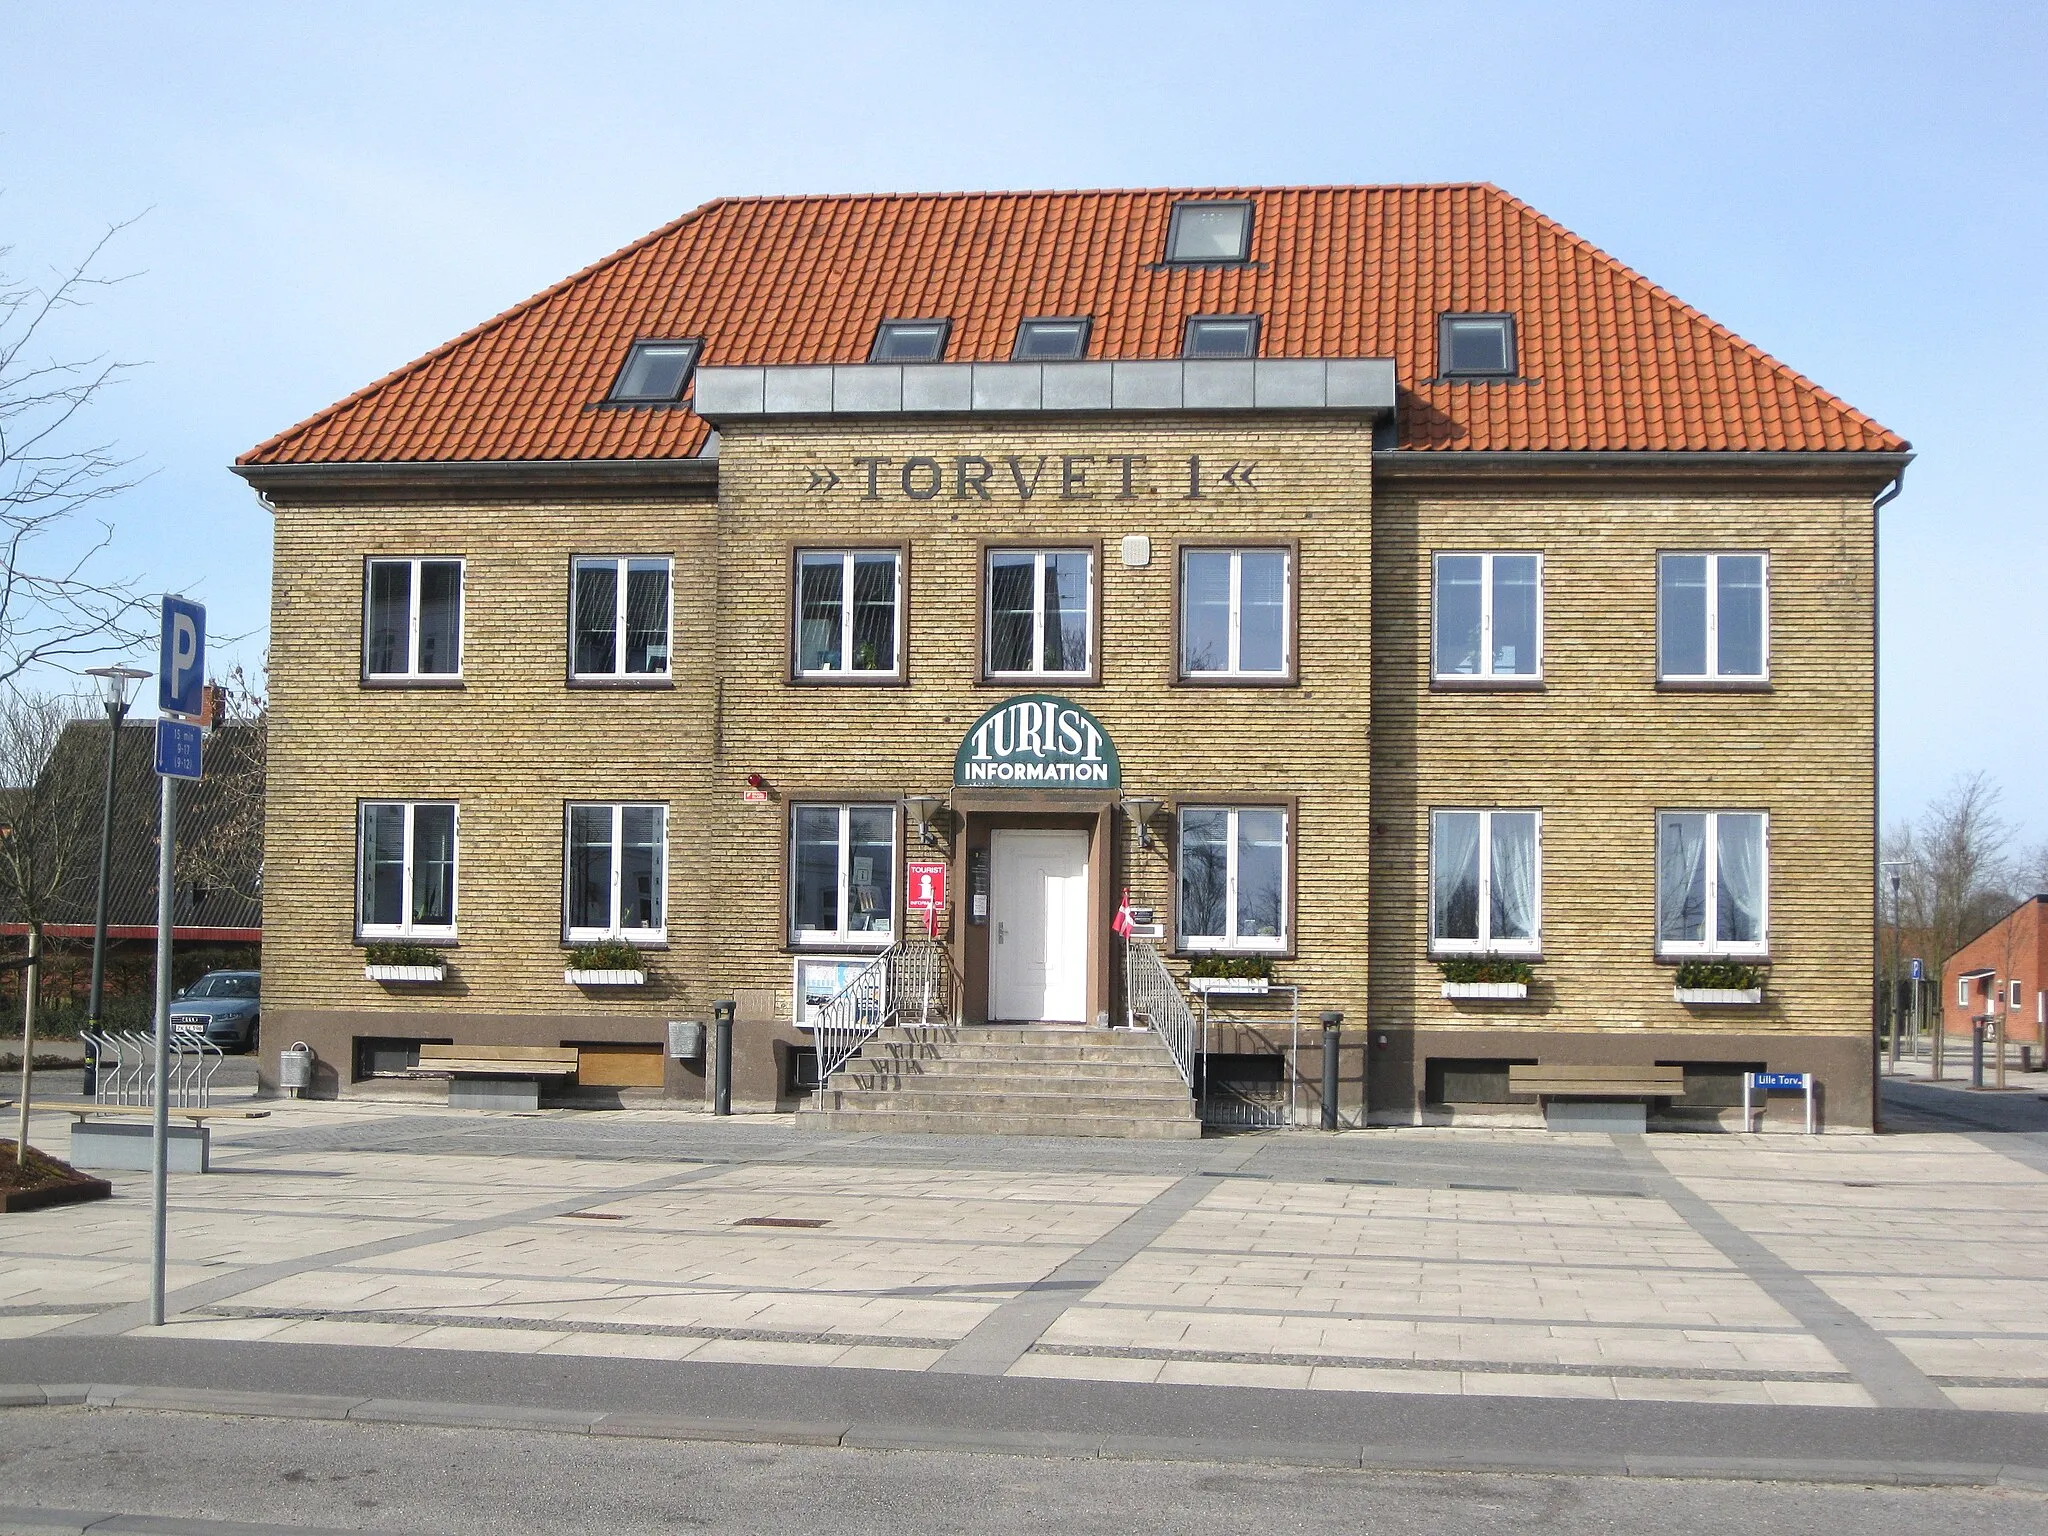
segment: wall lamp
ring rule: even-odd
[[[1145,796],[1125,796],[1121,803],[1138,830],[1140,849],[1152,847],[1148,824],[1163,802],[1159,797]]]
[[[919,841],[922,846],[934,846],[937,840],[932,828],[932,821],[943,802],[940,796],[917,794],[903,796],[902,803],[907,813],[917,826]]]

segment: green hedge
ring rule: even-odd
[[[1676,986],[1682,989],[1750,990],[1762,988],[1765,978],[1765,972],[1757,966],[1731,962],[1689,962],[1678,966],[1676,973]]]
[[[1437,963],[1444,980],[1454,984],[1505,983],[1530,983],[1534,978],[1533,966],[1527,961],[1473,956],[1440,959]]]
[[[617,970],[640,971],[645,968],[640,952],[628,942],[621,940],[608,940],[576,947],[571,954],[568,967],[578,970]]]

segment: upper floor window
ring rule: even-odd
[[[464,564],[460,559],[376,559],[367,561],[363,673],[370,678],[456,677],[460,674]]]
[[[641,404],[672,403],[681,399],[702,345],[695,339],[682,340],[642,340],[634,342],[607,398],[612,402]]]
[[[1657,852],[1658,949],[1662,954],[1764,954],[1767,948],[1768,847],[1767,818],[1763,812],[1707,812],[1665,811],[1658,813]]]
[[[1166,260],[1177,263],[1242,262],[1249,259],[1253,207],[1249,201],[1191,200],[1176,203],[1170,217]]]
[[[1440,318],[1439,349],[1439,374],[1445,377],[1514,377],[1518,372],[1514,319],[1506,314],[1445,314]]]
[[[1666,553],[1659,556],[1659,673],[1661,680],[1682,682],[1761,681],[1768,675],[1768,556],[1760,552],[1735,553]]]
[[[658,804],[573,804],[567,807],[567,841],[565,865],[565,925],[570,941],[617,936],[653,943],[663,938],[666,876],[666,808]]]
[[[791,808],[790,923],[792,942],[803,945],[885,945],[892,940],[897,851],[896,808],[893,804],[796,804]]]
[[[1259,316],[1196,316],[1189,319],[1185,327],[1182,356],[1189,359],[1208,358],[1251,358],[1257,355]]]
[[[671,672],[671,561],[665,557],[578,557],[573,563],[573,675],[578,678],[659,678]]]
[[[896,551],[808,551],[798,552],[796,574],[796,672],[799,677],[819,679],[881,680],[901,676],[899,611],[901,606],[900,554]]]
[[[1081,676],[1092,672],[1093,588],[1093,553],[1085,549],[1057,550],[990,550],[986,560],[986,670],[988,674]]]
[[[1436,952],[1533,953],[1540,949],[1540,813],[1532,810],[1440,810],[1432,812],[1430,842],[1430,945]]]
[[[1280,806],[1183,805],[1179,814],[1179,938],[1182,949],[1284,949],[1287,943],[1288,869],[1288,812]]]
[[[950,319],[926,320],[885,320],[878,326],[869,361],[877,363],[905,363],[936,362],[942,358],[950,326]]]
[[[452,937],[455,930],[457,807],[453,802],[363,802],[359,807],[358,932],[363,937],[424,936]]]
[[[1042,361],[1075,360],[1085,357],[1092,321],[1086,317],[1056,319],[1042,318],[1026,319],[1020,322],[1013,350],[1013,359],[1019,361]]]
[[[1290,557],[1287,549],[1184,549],[1181,554],[1181,673],[1186,678],[1274,678],[1289,674]]]
[[[1540,677],[1541,557],[1536,554],[1476,553],[1435,555],[1434,566],[1433,635],[1433,674],[1437,679],[1534,678]]]

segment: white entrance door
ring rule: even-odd
[[[991,835],[991,1018],[1002,1020],[1085,1022],[1088,932],[1088,835],[1085,831],[995,829]]]

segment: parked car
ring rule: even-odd
[[[251,1052],[258,1046],[260,1023],[260,973],[255,971],[213,971],[176,993],[169,1012],[173,1040],[198,1035],[221,1051]]]

